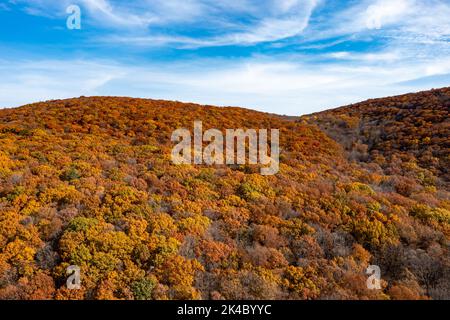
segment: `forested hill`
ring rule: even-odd
[[[110,97],[96,97],[49,101],[0,111],[0,299],[411,299],[450,298],[450,260],[449,256],[450,208],[448,183],[449,140],[449,88],[419,94],[375,100],[302,118],[298,121],[240,108],[222,108],[166,101]],[[172,131],[184,127],[192,131],[194,120],[202,120],[204,129],[280,129],[280,172],[273,176],[262,176],[256,165],[173,165],[170,156],[174,143],[170,141]],[[80,266],[82,284],[80,290],[68,290],[66,270],[69,265]],[[366,270],[369,265],[381,266],[381,290],[368,289]]]
[[[327,133],[352,153],[353,158],[361,161],[374,162],[383,167],[388,167],[395,171],[395,166],[401,162],[413,162],[428,170],[443,183],[450,183],[449,169],[450,165],[450,140],[449,136],[450,128],[450,87],[429,91],[387,98],[370,100],[360,103],[327,111],[304,117],[303,120],[317,124]]]

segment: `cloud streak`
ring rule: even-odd
[[[416,91],[429,88],[429,84],[424,76],[450,75],[450,58],[440,58],[431,63],[419,62],[411,62],[400,64],[383,60],[381,66],[376,58],[369,65],[366,60],[352,60],[345,63],[318,63],[313,65],[299,62],[293,57],[277,59],[262,57],[231,62],[224,60],[206,60],[172,63],[163,66],[150,64],[138,67],[107,61],[88,62],[81,60],[66,61],[62,60],[52,60],[31,62],[27,61],[18,62],[4,61],[0,63],[0,105],[4,107],[9,106],[16,106],[32,101],[87,95],[118,95],[180,100],[208,104],[245,106],[265,111],[299,115],[331,107],[359,101],[371,97],[398,94],[408,91]]]
[[[72,3],[78,3],[87,13],[88,23],[92,25],[112,28],[115,32],[113,36],[106,37],[107,40],[138,45],[163,44],[175,44],[192,47],[211,46],[247,45],[280,40],[299,35],[308,25],[309,18],[317,4],[317,0],[220,0],[216,1],[198,0],[139,0],[131,3],[122,1],[102,0],[85,0],[73,1],[63,0],[58,2],[47,0],[17,0],[13,3],[21,3],[25,5],[26,12],[34,14],[50,15],[52,11],[57,15],[63,13],[65,8]],[[187,29],[195,32],[195,36],[190,36],[185,33]],[[164,33],[169,25],[171,33]]]

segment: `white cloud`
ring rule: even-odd
[[[334,11],[328,14],[327,18],[320,21],[320,23],[311,26],[305,36],[306,40],[317,40],[352,35],[355,37],[362,37],[368,34],[373,34],[378,37],[386,36],[394,40],[405,41],[413,41],[419,36],[437,39],[444,35],[450,35],[450,3],[445,0],[363,0],[350,7],[344,7],[340,10]],[[379,24],[379,28],[372,28],[370,27]]]
[[[87,8],[96,19],[97,21],[101,21],[111,25],[120,26],[118,27],[127,26],[132,26],[143,27],[147,26],[153,22],[157,20],[157,18],[146,14],[142,15],[132,14],[120,8],[115,8],[106,0],[81,0],[82,4]],[[118,12],[122,11],[122,14]]]
[[[344,51],[339,51],[324,55],[337,60],[351,60],[365,62],[393,62],[403,60],[405,57],[398,51],[388,51],[384,52],[366,53],[350,52]]]
[[[370,28],[375,27],[376,29],[380,29],[384,26],[385,27],[388,25],[397,23],[401,19],[406,16],[412,13],[413,11],[414,0],[378,0],[373,4],[369,6],[361,18],[365,21],[366,27]]]
[[[0,106],[15,106],[40,100],[87,95],[118,95],[180,100],[209,104],[243,106],[265,111],[298,115],[370,98],[428,89],[437,84],[444,86],[450,77],[450,2],[441,0],[366,0],[350,3],[354,6],[325,11],[329,2],[309,0],[269,0],[265,1],[247,0],[138,0],[131,3],[109,0],[80,0],[92,26],[100,24],[104,27],[127,27],[125,32],[120,29],[111,29],[111,35],[103,39],[103,43],[162,47],[170,45],[185,48],[232,45],[251,45],[263,42],[274,42],[282,47],[277,41],[288,38],[306,51],[302,56],[291,54],[238,58],[229,57],[208,60],[195,57],[195,50],[189,61],[171,57],[168,62],[138,63],[117,63],[110,61],[62,60],[22,61],[16,60],[0,61]],[[69,0],[54,1],[46,0],[28,1],[29,8],[37,14],[48,4],[47,11],[40,14],[49,14],[49,9],[68,4]],[[346,47],[344,42],[363,41],[369,43],[373,39],[378,40],[377,49]],[[369,29],[367,22],[375,19],[380,28]],[[195,31],[199,31],[203,36],[191,36]],[[224,48],[223,57],[229,52]],[[331,50],[335,46],[340,49]]]
[[[224,60],[203,60],[162,64],[151,64],[138,67],[133,65],[119,64],[108,61],[89,62],[80,60],[70,61],[52,60],[28,62],[0,61],[0,107],[17,106],[35,101],[86,95],[117,95],[197,102],[202,104],[231,105],[246,107],[264,111],[297,115],[355,102],[368,98],[397,94],[431,88],[424,77],[450,74],[450,58],[443,57],[428,61],[402,63],[386,61],[372,61],[350,60],[343,63],[318,63],[314,64],[302,63],[293,57],[281,57],[277,59],[262,57],[231,62]]]
[[[262,42],[272,42],[301,35],[300,42],[320,40],[346,36],[357,38],[372,34],[378,37],[390,38],[392,42],[429,43],[439,41],[447,42],[450,35],[450,3],[446,0],[366,0],[344,3],[335,6],[331,12],[321,11],[321,19],[310,20],[316,9],[328,8],[332,3],[322,0],[139,0],[126,2],[117,0],[10,0],[10,3],[25,4],[27,12],[32,14],[51,15],[65,14],[65,8],[73,2],[83,7],[83,19],[88,19],[87,23],[95,27],[99,25],[113,28],[111,35],[106,37],[106,41],[139,45],[175,45],[183,47],[219,46],[230,45],[250,45]],[[193,31],[198,30],[202,36],[188,36],[187,30]]]
[[[0,93],[1,107],[17,106],[31,102],[83,95],[94,95],[98,93],[100,88],[113,79],[123,77],[125,74],[123,68],[113,63],[91,62],[79,60],[70,61],[56,60],[26,61],[10,61],[0,60],[0,75],[6,79],[1,80]]]
[[[57,2],[50,0],[16,0],[15,3],[25,4],[26,12],[37,15],[63,15],[66,7],[73,2],[80,5],[83,11],[83,19],[88,19],[87,23],[94,26],[98,25],[113,28],[114,34],[106,39],[142,45],[175,43],[186,46],[206,46],[245,45],[284,39],[298,35],[307,27],[309,19],[317,3],[317,0],[221,0],[214,1],[204,0],[141,0],[125,3],[120,1],[106,0],[80,0],[76,1],[62,0]],[[188,29],[206,31],[206,36],[189,37],[183,34]],[[158,28],[164,27],[164,33]]]

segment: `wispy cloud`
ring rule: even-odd
[[[124,10],[119,7],[114,7],[106,0],[82,0],[81,2],[88,10],[95,19],[97,21],[105,22],[107,24],[121,27],[125,26],[140,27],[145,27],[158,20],[156,17],[150,14],[134,14],[129,12],[129,10]]]
[[[352,35],[356,38],[371,35],[412,42],[439,41],[448,42],[450,34],[450,3],[445,0],[380,0],[344,1],[339,5],[323,0],[140,0],[129,2],[114,0],[9,0],[9,4],[22,4],[25,11],[33,14],[56,15],[65,14],[65,8],[70,4],[75,3],[81,5],[89,24],[111,28],[115,31],[105,37],[109,41],[126,42],[132,45],[150,45],[156,42],[158,45],[177,44],[188,46],[219,46],[256,44],[262,42],[271,42],[301,35],[300,42],[308,42]]]
[[[297,115],[354,102],[371,97],[397,94],[430,88],[425,76],[450,74],[450,58],[440,58],[431,63],[416,62],[397,63],[385,61],[380,65],[376,59],[371,63],[362,60],[339,63],[318,63],[313,65],[299,62],[293,57],[277,58],[260,57],[231,62],[226,60],[201,60],[185,62],[134,66],[107,61],[88,62],[81,60],[68,61],[58,60],[27,62],[2,61],[0,65],[0,106],[15,106],[32,101],[87,95],[119,95],[180,100],[208,104],[244,106],[266,111]]]
[[[333,11],[319,12],[321,18],[320,23],[312,24],[308,31],[304,36],[307,41],[347,36],[352,35],[355,37],[363,37],[369,34],[376,36],[387,36],[393,39],[410,40],[419,39],[425,37],[437,40],[446,35],[450,35],[450,20],[448,16],[450,12],[450,2],[443,0],[363,0],[350,7],[343,7],[338,10]]]

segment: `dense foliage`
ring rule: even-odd
[[[449,115],[450,111],[450,88],[446,88],[413,94],[408,94],[391,98],[375,99],[302,118],[310,122],[317,123],[325,132],[338,141],[352,154],[353,159],[368,162],[375,162],[383,168],[387,174],[396,173],[399,163],[415,163],[423,169],[430,171],[434,177],[438,179],[441,185],[450,183],[450,141],[449,137],[450,127]],[[424,176],[430,172],[423,172]],[[406,176],[406,171],[401,173]]]
[[[448,184],[449,138],[449,94],[447,90],[373,101],[304,118],[298,121],[238,108],[221,108],[152,100],[101,97],[51,101],[0,111],[0,299],[375,299],[421,299],[450,297],[449,251],[450,207]],[[258,166],[174,166],[170,160],[172,130],[185,127],[191,130],[194,120],[202,120],[205,128],[280,128],[281,170],[276,176],[260,176]],[[382,271],[382,290],[368,290],[366,269],[369,264],[378,264]],[[66,289],[66,268],[70,265],[81,266],[81,290]]]

